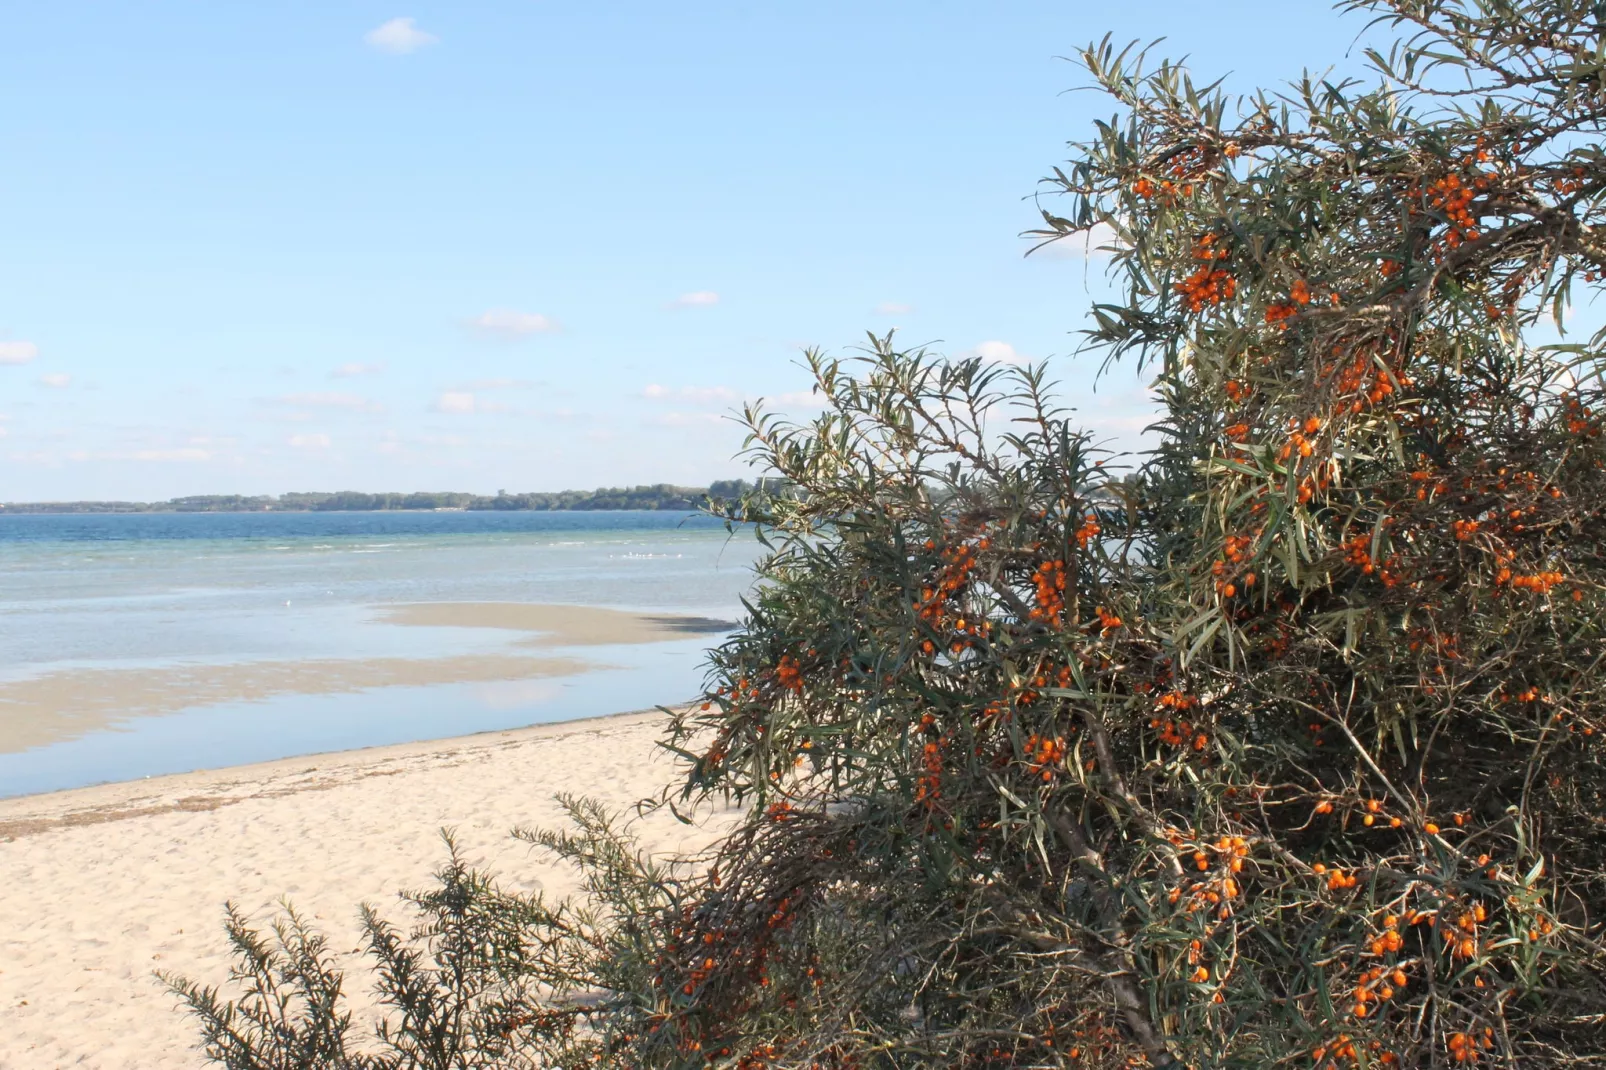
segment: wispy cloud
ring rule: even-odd
[[[64,389],[72,384],[72,375],[65,373],[51,373],[40,376],[37,381],[38,385],[54,389]]]
[[[468,392],[449,391],[441,394],[437,400],[435,407],[437,411],[444,413],[464,414],[476,412],[476,397],[474,393]]]
[[[354,363],[342,364],[330,372],[330,378],[348,378],[371,375],[383,374],[387,367],[385,363]]]
[[[727,418],[717,414],[704,412],[696,412],[692,413],[673,411],[660,415],[654,422],[662,426],[675,428],[696,427],[701,427],[724,422]]]
[[[466,325],[475,331],[508,339],[514,339],[541,333],[551,333],[559,330],[559,324],[548,316],[508,309],[491,309],[465,321]]]
[[[766,408],[789,411],[810,410],[817,410],[826,408],[826,401],[822,395],[814,391],[791,391],[765,398]]]
[[[685,293],[676,298],[670,303],[670,307],[675,308],[710,307],[719,304],[720,297],[717,292],[705,290]]]
[[[894,302],[882,302],[876,306],[873,311],[875,315],[884,316],[903,315],[912,314],[915,310],[913,305]]]
[[[324,449],[329,447],[332,443],[330,436],[324,433],[304,433],[290,436],[286,441],[289,446],[299,449]]]
[[[110,452],[73,450],[65,455],[67,460],[76,462],[93,461],[123,461],[168,463],[177,462],[205,462],[213,458],[211,451],[196,447],[158,448]]]
[[[738,392],[730,388],[721,386],[709,387],[696,387],[688,386],[676,388],[658,384],[649,384],[642,392],[642,396],[652,400],[690,402],[700,404],[736,402],[740,397]]]
[[[384,412],[384,406],[380,403],[356,394],[336,392],[309,392],[289,394],[272,399],[274,403],[298,407],[331,408],[360,412]]]
[[[967,356],[977,356],[990,363],[1013,365],[1022,365],[1030,363],[1031,358],[1021,354],[1009,343],[997,340],[990,340],[979,343]]]
[[[469,391],[488,390],[530,389],[536,384],[530,380],[511,378],[489,378],[471,381],[462,385],[459,389]]]
[[[364,40],[375,49],[392,54],[408,54],[438,41],[437,36],[418,29],[413,17],[399,17],[388,20],[365,35]]]
[[[17,340],[18,341],[0,341],[0,365],[19,365],[29,363],[37,357],[38,349],[35,343]]]

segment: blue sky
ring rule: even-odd
[[[743,398],[764,397],[806,416],[798,351],[811,343],[842,351],[888,327],[947,352],[1046,358],[1093,428],[1124,435],[1142,418],[1139,385],[1120,379],[1091,394],[1091,363],[1070,357],[1100,272],[1074,255],[1024,257],[1036,183],[1110,107],[1063,58],[1096,37],[1168,39],[1161,49],[1243,89],[1342,63],[1363,23],[1317,4],[1151,2],[1143,5],[936,0],[672,4],[598,1],[114,3],[9,5],[0,23],[0,439],[0,500],[128,498],[319,489],[551,489],[664,481],[696,484],[740,474],[741,429],[724,418]]]

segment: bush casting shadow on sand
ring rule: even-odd
[[[1160,445],[1139,459],[1103,456],[1054,404],[1039,370],[944,362],[878,338],[862,361],[809,356],[827,411],[801,428],[749,410],[752,452],[795,493],[731,504],[729,516],[756,523],[771,548],[744,628],[712,652],[708,700],[671,723],[687,779],[660,802],[685,807],[728,793],[751,807],[711,858],[653,863],[597,808],[570,800],[574,831],[528,834],[582,869],[585,896],[559,904],[506,895],[454,859],[416,904],[423,923],[409,938],[365,914],[389,1019],[377,1038],[354,1039],[324,947],[293,915],[266,941],[230,917],[238,964],[232,998],[178,980],[214,1059],[232,1067],[413,1067],[1416,1066],[1581,1067],[1606,1050],[1606,778],[1600,637],[1606,611],[1601,340],[1535,349],[1522,336],[1606,272],[1603,30],[1595,7],[1565,0],[1486,4],[1375,0],[1354,5],[1416,36],[1375,61],[1380,87],[1307,81],[1233,108],[1178,69],[1097,44],[1082,59],[1120,110],[1049,182],[1067,208],[1045,216],[1044,240],[1098,229],[1124,300],[1096,308],[1090,346],[1157,374]]]

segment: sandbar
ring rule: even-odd
[[[467,603],[431,602],[398,604],[382,607],[378,619],[386,623],[417,626],[484,628],[539,633],[524,641],[523,645],[547,647],[650,643],[727,632],[737,627],[733,622],[705,617],[665,614],[646,614],[599,607],[518,603],[481,602]]]
[[[0,683],[0,752],[15,752],[75,738],[140,717],[160,715],[196,707],[263,700],[281,694],[328,694],[388,687],[503,681],[574,675],[600,667],[580,659],[487,654],[432,658],[377,658],[321,659],[54,671],[32,677]]]
[[[410,920],[394,897],[398,889],[422,887],[444,855],[437,830],[453,826],[467,858],[498,871],[505,886],[560,895],[577,889],[572,872],[507,835],[515,825],[553,826],[561,822],[554,792],[582,792],[621,811],[673,781],[672,758],[656,746],[664,714],[649,712],[165,777],[0,801],[0,1059],[0,1067],[33,1070],[71,1066],[107,1070],[202,1070],[194,1027],[151,973],[162,968],[218,985],[226,979],[228,962],[220,924],[223,902],[232,899],[256,919],[267,920],[283,896],[326,931],[337,950],[358,946],[357,905],[367,900],[398,923]],[[642,843],[654,852],[690,852],[708,844],[736,813],[720,809],[699,826],[683,826],[665,811],[637,820]],[[374,1009],[360,956],[347,980],[358,1022],[368,1022]]]

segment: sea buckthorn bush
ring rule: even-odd
[[[1044,368],[1005,369],[900,350],[890,335],[853,360],[808,355],[825,413],[801,426],[749,409],[750,449],[771,489],[721,507],[769,544],[743,629],[713,652],[709,695],[676,714],[668,742],[687,763],[665,806],[734,797],[750,805],[744,823],[711,857],[651,870],[590,816],[593,847],[563,846],[594,878],[585,928],[530,921],[544,964],[507,1042],[550,1066],[693,1067],[1554,1067],[1597,1065],[1606,1045],[1606,687],[1602,341],[1537,343],[1604,271],[1606,13],[1576,0],[1376,0],[1351,4],[1405,33],[1365,83],[1303,79],[1282,92],[1231,102],[1178,67],[1098,43],[1081,58],[1119,110],[1050,180],[1042,241],[1100,236],[1118,296],[1094,308],[1088,347],[1153,377],[1162,408],[1151,453],[1106,454],[1059,404]]]

